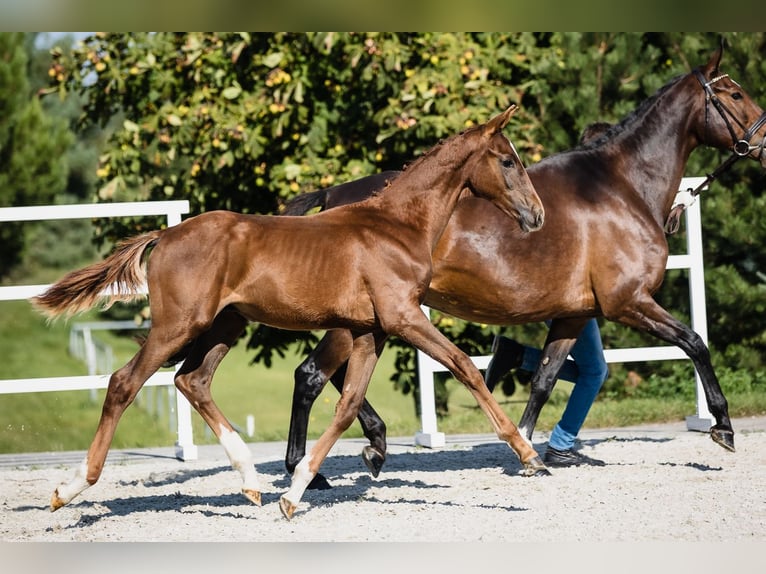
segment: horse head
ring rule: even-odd
[[[494,117],[486,123],[475,129],[475,134],[479,136],[486,150],[475,164],[469,177],[469,186],[475,195],[489,200],[505,213],[518,221],[521,229],[527,232],[538,230],[544,223],[544,209],[541,201],[514,146],[502,133],[510,118],[517,109],[517,105],[511,105],[508,109]]]
[[[719,47],[713,54],[708,63],[693,70],[693,74],[699,83],[705,99],[704,123],[698,137],[705,144],[724,149],[729,149],[739,157],[750,157],[759,161],[766,170],[766,155],[763,148],[766,143],[766,113],[743,89],[740,85],[726,74],[720,72],[720,64],[724,48],[722,40]]]

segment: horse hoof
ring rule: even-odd
[[[734,431],[729,429],[724,429],[715,426],[711,428],[711,437],[713,441],[721,446],[725,449],[731,452],[735,452],[734,439]]]
[[[367,446],[363,448],[362,457],[367,467],[373,476],[373,477],[377,478],[385,461],[385,456],[378,450],[370,446]]]
[[[242,489],[242,492],[247,499],[257,506],[262,506],[261,494],[259,491],[251,489]]]
[[[312,490],[328,490],[332,488],[330,484],[324,476],[318,473],[314,477],[309,484],[307,489]]]
[[[292,517],[298,505],[296,505],[287,499],[283,495],[280,499],[279,504],[282,515],[289,521]]]
[[[540,457],[538,455],[524,463],[524,468],[521,474],[526,477],[536,477],[551,476],[551,473],[545,465]]]
[[[51,513],[57,510],[67,503],[59,497],[58,493],[58,489],[56,489],[53,494],[51,498],[50,507]]]

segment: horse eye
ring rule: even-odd
[[[514,167],[514,161],[511,159],[504,159],[502,162],[502,166],[505,168],[510,168]]]
[[[738,92],[734,92],[731,97],[735,100],[740,100],[743,98],[742,94]]]

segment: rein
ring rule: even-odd
[[[706,94],[705,119],[705,131],[708,127],[709,106],[711,102],[723,120],[732,138],[732,155],[707,176],[703,182],[694,189],[690,188],[677,194],[665,224],[665,233],[674,234],[678,229],[681,215],[683,211],[694,203],[701,190],[705,188],[740,159],[748,155],[754,150],[759,149],[759,160],[763,154],[766,138],[758,145],[751,145],[750,140],[753,136],[766,122],[766,112],[762,113],[760,117],[747,129],[717,96],[711,87],[714,83],[729,76],[725,74],[717,76],[708,81],[699,70],[695,68],[694,73]],[[730,118],[744,131],[743,136],[738,139]]]

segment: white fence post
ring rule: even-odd
[[[689,276],[691,307],[691,326],[700,336],[707,346],[708,341],[705,287],[700,202],[698,201],[687,209],[687,251],[692,261],[689,267]],[[687,429],[704,432],[708,432],[715,422],[708,408],[699,374],[695,369],[695,374],[697,405],[697,413],[686,417]]]
[[[420,398],[421,422],[421,431],[415,435],[415,444],[432,448],[444,447],[446,443],[445,434],[437,430],[437,419],[435,409],[435,397],[433,381],[433,373],[445,369],[439,363],[418,349],[417,354],[417,362]],[[428,307],[422,306],[424,312],[428,317],[430,313]],[[422,384],[427,380],[429,384]]]
[[[692,327],[707,345],[707,327],[700,201],[686,209],[687,254],[673,255],[668,257],[667,269],[689,269],[689,284]],[[428,447],[439,447],[445,444],[444,434],[438,431],[434,396],[434,373],[446,370],[442,365],[418,350],[417,359],[421,406],[421,431],[415,434],[415,444]],[[687,355],[679,348],[674,346],[660,346],[623,349],[604,349],[606,363],[617,363],[643,361],[688,359]],[[695,370],[697,414],[686,417],[687,429],[708,432],[713,423],[706,402],[699,375]],[[687,177],[682,179],[679,190],[693,189],[704,181],[704,177]],[[478,369],[486,369],[492,355],[470,357]],[[430,311],[423,305],[424,312],[428,315]]]
[[[182,215],[190,212],[189,202],[185,200],[180,201],[132,202],[116,203],[59,205],[0,208],[0,222],[57,220],[70,219],[90,219],[100,217],[116,217],[166,215],[168,227],[181,223]],[[107,388],[109,375],[95,375],[91,373],[87,376],[34,378],[28,379],[0,380],[0,394],[78,390],[90,390]],[[180,393],[176,392],[176,409],[178,437],[176,444],[176,455],[183,460],[192,460],[197,458],[197,448],[193,441],[190,405]],[[0,286],[0,301],[18,300],[27,299],[44,292],[50,285]],[[146,382],[145,386],[174,386],[174,372],[160,371],[154,375]],[[88,363],[90,372],[91,363],[89,358]]]

